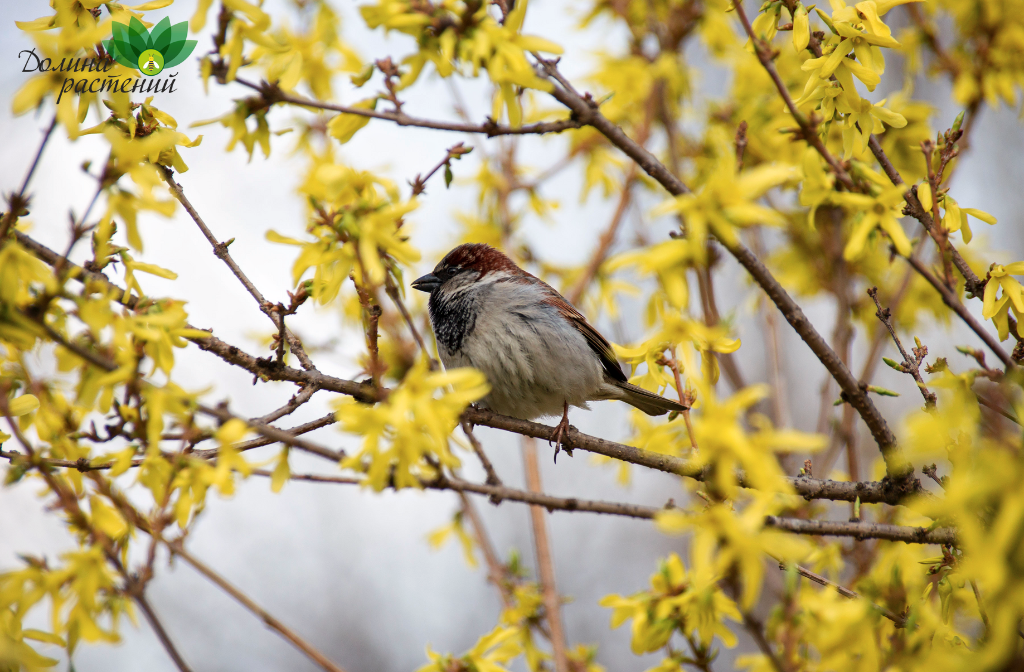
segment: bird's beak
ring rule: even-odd
[[[411,285],[414,289],[425,292],[430,293],[437,289],[441,284],[441,280],[431,272],[413,281]]]

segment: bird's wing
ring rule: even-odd
[[[591,325],[587,321],[584,316],[555,290],[544,283],[548,291],[548,297],[544,302],[558,309],[561,314],[582,334],[590,347],[599,357],[606,374],[615,381],[625,383],[628,379],[621,369],[610,343]]]

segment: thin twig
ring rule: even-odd
[[[905,5],[905,9],[924,37],[924,42],[936,56],[942,68],[954,79],[960,72],[960,66],[941,45],[935,27],[928,23],[917,6],[912,3]]]
[[[213,417],[223,422],[235,419],[240,420],[245,423],[254,431],[270,439],[319,456],[337,462],[345,458],[345,453],[342,449],[336,451],[297,437],[285,431],[264,423],[252,420],[247,420],[230,412],[225,408],[213,408],[199,403],[195,408],[199,413]]]
[[[975,597],[979,611],[980,616],[987,631],[989,630],[990,624],[988,616],[983,604],[982,598],[977,583],[975,579],[971,579],[969,582]]]
[[[750,635],[760,650],[768,659],[774,669],[778,672],[789,672],[788,668],[786,667],[772,648],[765,636],[764,631],[764,624],[752,614],[745,610],[740,613],[742,613],[744,625]]]
[[[492,463],[486,454],[481,444],[474,434],[469,422],[463,421],[460,423],[463,431],[479,460],[486,474],[486,484],[499,486],[503,484],[496,472]]]
[[[191,669],[178,651],[146,597],[141,593],[132,596],[139,606],[157,637],[173,662],[181,672],[191,672]]]
[[[263,416],[256,418],[252,418],[250,422],[268,424],[273,422],[292,413],[305,403],[309,401],[318,390],[315,386],[308,386],[302,388],[298,393],[292,396],[288,403],[277,409]]]
[[[632,200],[632,188],[636,178],[637,170],[636,164],[631,164],[623,181],[623,187],[617,205],[610,222],[599,238],[597,247],[591,256],[580,277],[565,296],[572,305],[578,305],[584,293],[597,274],[599,269],[606,259],[625,215]]]
[[[391,275],[386,276],[385,287],[385,291],[395,304],[414,339],[421,351],[429,357],[430,355],[424,341],[411,316]]]
[[[841,536],[859,539],[880,539],[910,543],[935,544],[957,544],[956,529],[947,527],[934,529],[877,523],[810,520],[772,516],[765,516],[765,526],[796,533],[817,536]]]
[[[224,262],[258,304],[259,308],[273,323],[276,328],[285,332],[292,353],[296,355],[303,367],[308,370],[315,369],[298,338],[289,330],[285,329],[282,315],[276,310],[274,305],[265,298],[233,259],[228,248],[233,239],[225,242],[219,242],[193,205],[185,195],[182,186],[174,180],[173,175],[169,169],[161,168],[161,174],[174,196],[182,205],[212,246],[214,254]]]
[[[80,507],[76,494],[67,491],[48,469],[38,468],[39,473],[49,489],[58,499],[58,504],[64,511],[74,526],[86,533],[90,539],[102,549],[107,561],[111,563],[125,581],[125,592],[142,608],[165,650],[181,672],[192,672],[144,596],[144,590],[124,566],[116,549],[108,537],[95,529]],[[8,390],[0,388],[0,412],[5,418],[15,439],[26,451],[26,459],[30,465],[41,466],[46,461],[39,457],[31,444],[21,431],[18,424],[11,415],[7,396]]]
[[[27,188],[39,162],[44,149],[48,142],[57,123],[57,118],[55,114],[41,141],[34,158],[24,178],[20,190],[7,196],[8,207],[0,221],[0,244],[6,240],[8,234],[18,219],[30,200],[26,195]]]
[[[530,512],[540,583],[546,616],[551,636],[555,672],[570,672],[561,613],[561,601],[556,588],[553,562],[543,509],[538,506],[530,506]],[[538,495],[542,491],[535,438],[524,437],[522,440],[523,454],[527,490]]]
[[[184,549],[183,545],[179,542],[167,542],[168,547],[173,555],[180,557],[196,570],[231,596],[246,608],[261,619],[267,626],[276,631],[323,669],[329,672],[345,672],[340,667],[276,618],[258,605],[236,587]]]
[[[920,366],[928,352],[927,346],[919,345],[913,349],[913,358],[908,354],[896,332],[891,320],[891,309],[883,309],[878,299],[878,290],[876,286],[867,290],[868,295],[872,298],[876,306],[876,316],[889,331],[903,359],[900,365],[905,373],[910,374],[916,382],[926,402],[926,408],[934,408],[937,401],[936,395],[927,388],[920,373]]]
[[[579,121],[571,118],[552,122],[540,122],[517,127],[503,126],[490,119],[485,124],[475,124],[429,120],[413,117],[400,111],[379,112],[371,109],[345,106],[314,100],[300,96],[283,92],[274,85],[263,82],[256,84],[236,77],[234,81],[260,92],[269,104],[281,102],[309,108],[328,110],[370,118],[392,121],[398,125],[448,131],[485,134],[488,138],[503,135],[528,135],[552,133],[559,133],[565,130],[580,128],[583,124]]]
[[[806,578],[822,586],[832,588],[841,595],[850,599],[862,599],[869,602],[876,611],[886,618],[893,622],[897,627],[902,628],[906,626],[906,618],[900,616],[888,609],[876,604],[865,598],[856,592],[832,581],[806,568],[799,565],[791,565],[797,573]],[[779,569],[785,571],[787,568],[787,564],[773,557],[778,563]]]
[[[936,465],[933,463],[922,468],[922,472],[930,478],[944,490],[946,486],[944,479],[938,475]]]
[[[461,142],[447,149],[446,156],[428,172],[426,176],[422,177],[418,174],[411,183],[413,197],[425,192],[426,184],[435,173],[443,167],[450,171],[451,165],[451,161],[460,159],[464,155],[470,153],[474,147],[464,147],[464,143]],[[446,184],[448,181],[450,173],[446,172]]]
[[[979,297],[984,283],[973,271],[962,256],[953,245],[948,245],[948,251],[952,258],[953,263],[965,279],[965,285],[967,292]],[[925,210],[917,197],[915,189],[908,189],[904,194],[904,198],[907,204],[906,213],[915,218],[931,233],[933,226],[932,215]],[[893,185],[904,185],[902,178],[885,153],[875,136],[871,135],[869,139],[869,147]]]
[[[817,150],[829,165],[842,184],[850,191],[858,191],[850,175],[835,156],[831,154],[820,138],[815,124],[806,118],[795,104],[786,86],[774,65],[774,58],[770,46],[765,44],[754,32],[740,0],[734,0],[733,7],[754,47],[756,56],[775,84],[788,109],[801,130],[801,138]]]
[[[1014,362],[1001,347],[992,335],[981,325],[975,319],[952,291],[933,275],[921,261],[912,257],[904,257],[912,267],[936,289],[942,297],[944,303],[954,311],[985,343],[994,354],[1005,364],[1008,369],[1015,366]]]
[[[462,508],[469,521],[488,568],[487,578],[498,590],[503,606],[507,609],[513,605],[512,594],[509,585],[507,567],[501,563],[474,504],[466,495],[464,491],[459,491],[459,496]]]
[[[44,150],[57,124],[57,115],[55,114],[45,132],[31,164],[24,178],[21,186],[18,192],[19,196],[24,196],[28,188],[30,182],[39,163]]]

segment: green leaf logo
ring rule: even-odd
[[[167,17],[160,21],[150,33],[139,19],[132,17],[128,25],[113,22],[113,37],[103,42],[104,48],[119,63],[129,68],[138,69],[147,76],[155,76],[164,69],[180,64],[191,54],[197,44],[196,40],[187,40],[187,21],[172,25]]]

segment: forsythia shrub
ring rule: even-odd
[[[462,655],[427,651],[423,672],[500,672],[522,659],[530,670],[602,671],[600,649],[566,640],[550,575],[528,576],[517,560],[496,561],[467,492],[561,509],[626,514],[686,540],[687,550],[652,562],[650,588],[603,598],[613,628],[629,623],[633,652],[662,655],[654,670],[710,669],[721,648],[748,642],[738,667],[755,671],[1016,669],[1024,660],[1024,375],[1024,264],[983,246],[973,233],[997,220],[950,184],[984,109],[1018,105],[1024,83],[1024,9],[1016,0],[836,0],[808,7],[798,0],[735,4],[730,0],[585,0],[573,4],[582,36],[599,24],[626,38],[593,44],[588,75],[570,83],[553,57],[582,60],[530,19],[528,0],[361,0],[361,25],[345,25],[327,0],[293,0],[297,22],[248,0],[198,0],[189,28],[212,31],[213,50],[197,53],[199,80],[246,94],[207,122],[231,131],[225,151],[290,150],[301,163],[306,222],[260,232],[290,255],[290,304],[272,303],[254,287],[175,181],[201,137],[190,138],[164,108],[171,100],[120,87],[68,91],[66,75],[144,80],[102,50],[115,22],[153,26],[170,0],[127,6],[104,0],[52,0],[43,17],[17,24],[44,67],[11,100],[13,112],[52,115],[51,136],[104,138],[107,155],[96,159],[96,205],[74,220],[68,247],[88,262],[77,264],[35,242],[26,223],[31,191],[10,185],[0,223],[0,435],[8,485],[33,478],[78,545],[54,559],[24,555],[22,565],[0,568],[0,670],[45,670],[72,656],[79,642],[118,642],[126,619],[161,626],[146,598],[159,547],[212,575],[187,549],[187,537],[211,492],[230,496],[241,479],[263,474],[276,493],[292,478],[289,455],[297,449],[326,459],[325,479],[371,489],[451,489],[464,495],[452,523],[430,536],[434,546],[456,537],[474,566],[481,550],[504,605],[495,625]],[[693,410],[654,420],[634,411],[626,442],[600,458],[628,469],[655,468],[680,475],[680,504],[661,508],[561,499],[507,487],[492,473],[482,485],[462,479],[463,460],[487,459],[467,421],[529,434],[508,418],[486,419],[472,407],[489,389],[480,371],[437,369],[420,306],[405,306],[406,276],[424,256],[408,234],[428,181],[470,151],[457,144],[426,177],[387,176],[348,164],[338,148],[358,134],[406,133],[405,126],[474,134],[483,158],[461,181],[474,198],[455,214],[458,242],[490,242],[555,285],[591,315],[617,318],[625,297],[640,296],[644,337],[614,346],[636,385],[684,400]],[[147,276],[175,280],[176,271],[147,262],[139,213],[173,214],[183,206],[272,324],[271,356],[259,359],[191,324],[186,301],[147,293]],[[747,384],[731,355],[741,347],[736,320],[764,317],[766,339],[791,325],[829,373],[816,435],[794,430],[778,410],[779,380]],[[557,266],[529,244],[521,226],[529,216],[557,221],[559,203],[539,186],[562,169],[577,171],[583,200],[596,193],[619,204],[587,263]],[[290,381],[301,388],[281,411],[257,419],[177,382],[176,352],[197,347],[262,381]],[[310,300],[339,307],[347,329],[365,342],[359,381],[324,375],[287,321]],[[403,98],[434,74],[445,80],[484,80],[494,103],[486,119],[426,120]],[[359,450],[345,455],[276,424],[321,389],[338,395],[331,423],[357,439]],[[740,261],[763,308],[723,319],[716,308],[713,281],[727,255]],[[896,393],[870,383],[884,347],[897,345],[902,359],[880,358],[922,394],[922,407],[896,419],[884,402]],[[625,212],[640,199],[660,204],[642,214],[672,222],[671,237],[614,243]],[[977,338],[954,353],[933,353],[911,335],[925,325],[962,320]],[[913,91],[914,74],[947,81],[962,115],[942,120]],[[840,316],[830,340],[803,315],[793,298],[833,300]],[[700,53],[730,76],[720,99],[703,97],[692,55]],[[556,132],[547,169],[525,164],[515,138]],[[361,55],[345,37],[361,30],[396,34],[396,54]],[[875,467],[860,466],[850,440],[862,420],[880,450]],[[871,342],[869,362],[858,379],[848,368],[851,338],[857,330]],[[282,444],[270,471],[245,456],[249,447]],[[908,73],[902,90],[879,91],[894,62]],[[268,112],[287,108],[295,126],[271,131]],[[289,639],[326,670],[339,669],[302,639]],[[364,93],[339,101],[340,77]],[[170,639],[160,637],[177,666],[189,669]],[[843,449],[849,450],[848,474],[832,470]],[[603,452],[578,434],[571,448]],[[782,591],[765,588],[771,572],[781,573]]]

